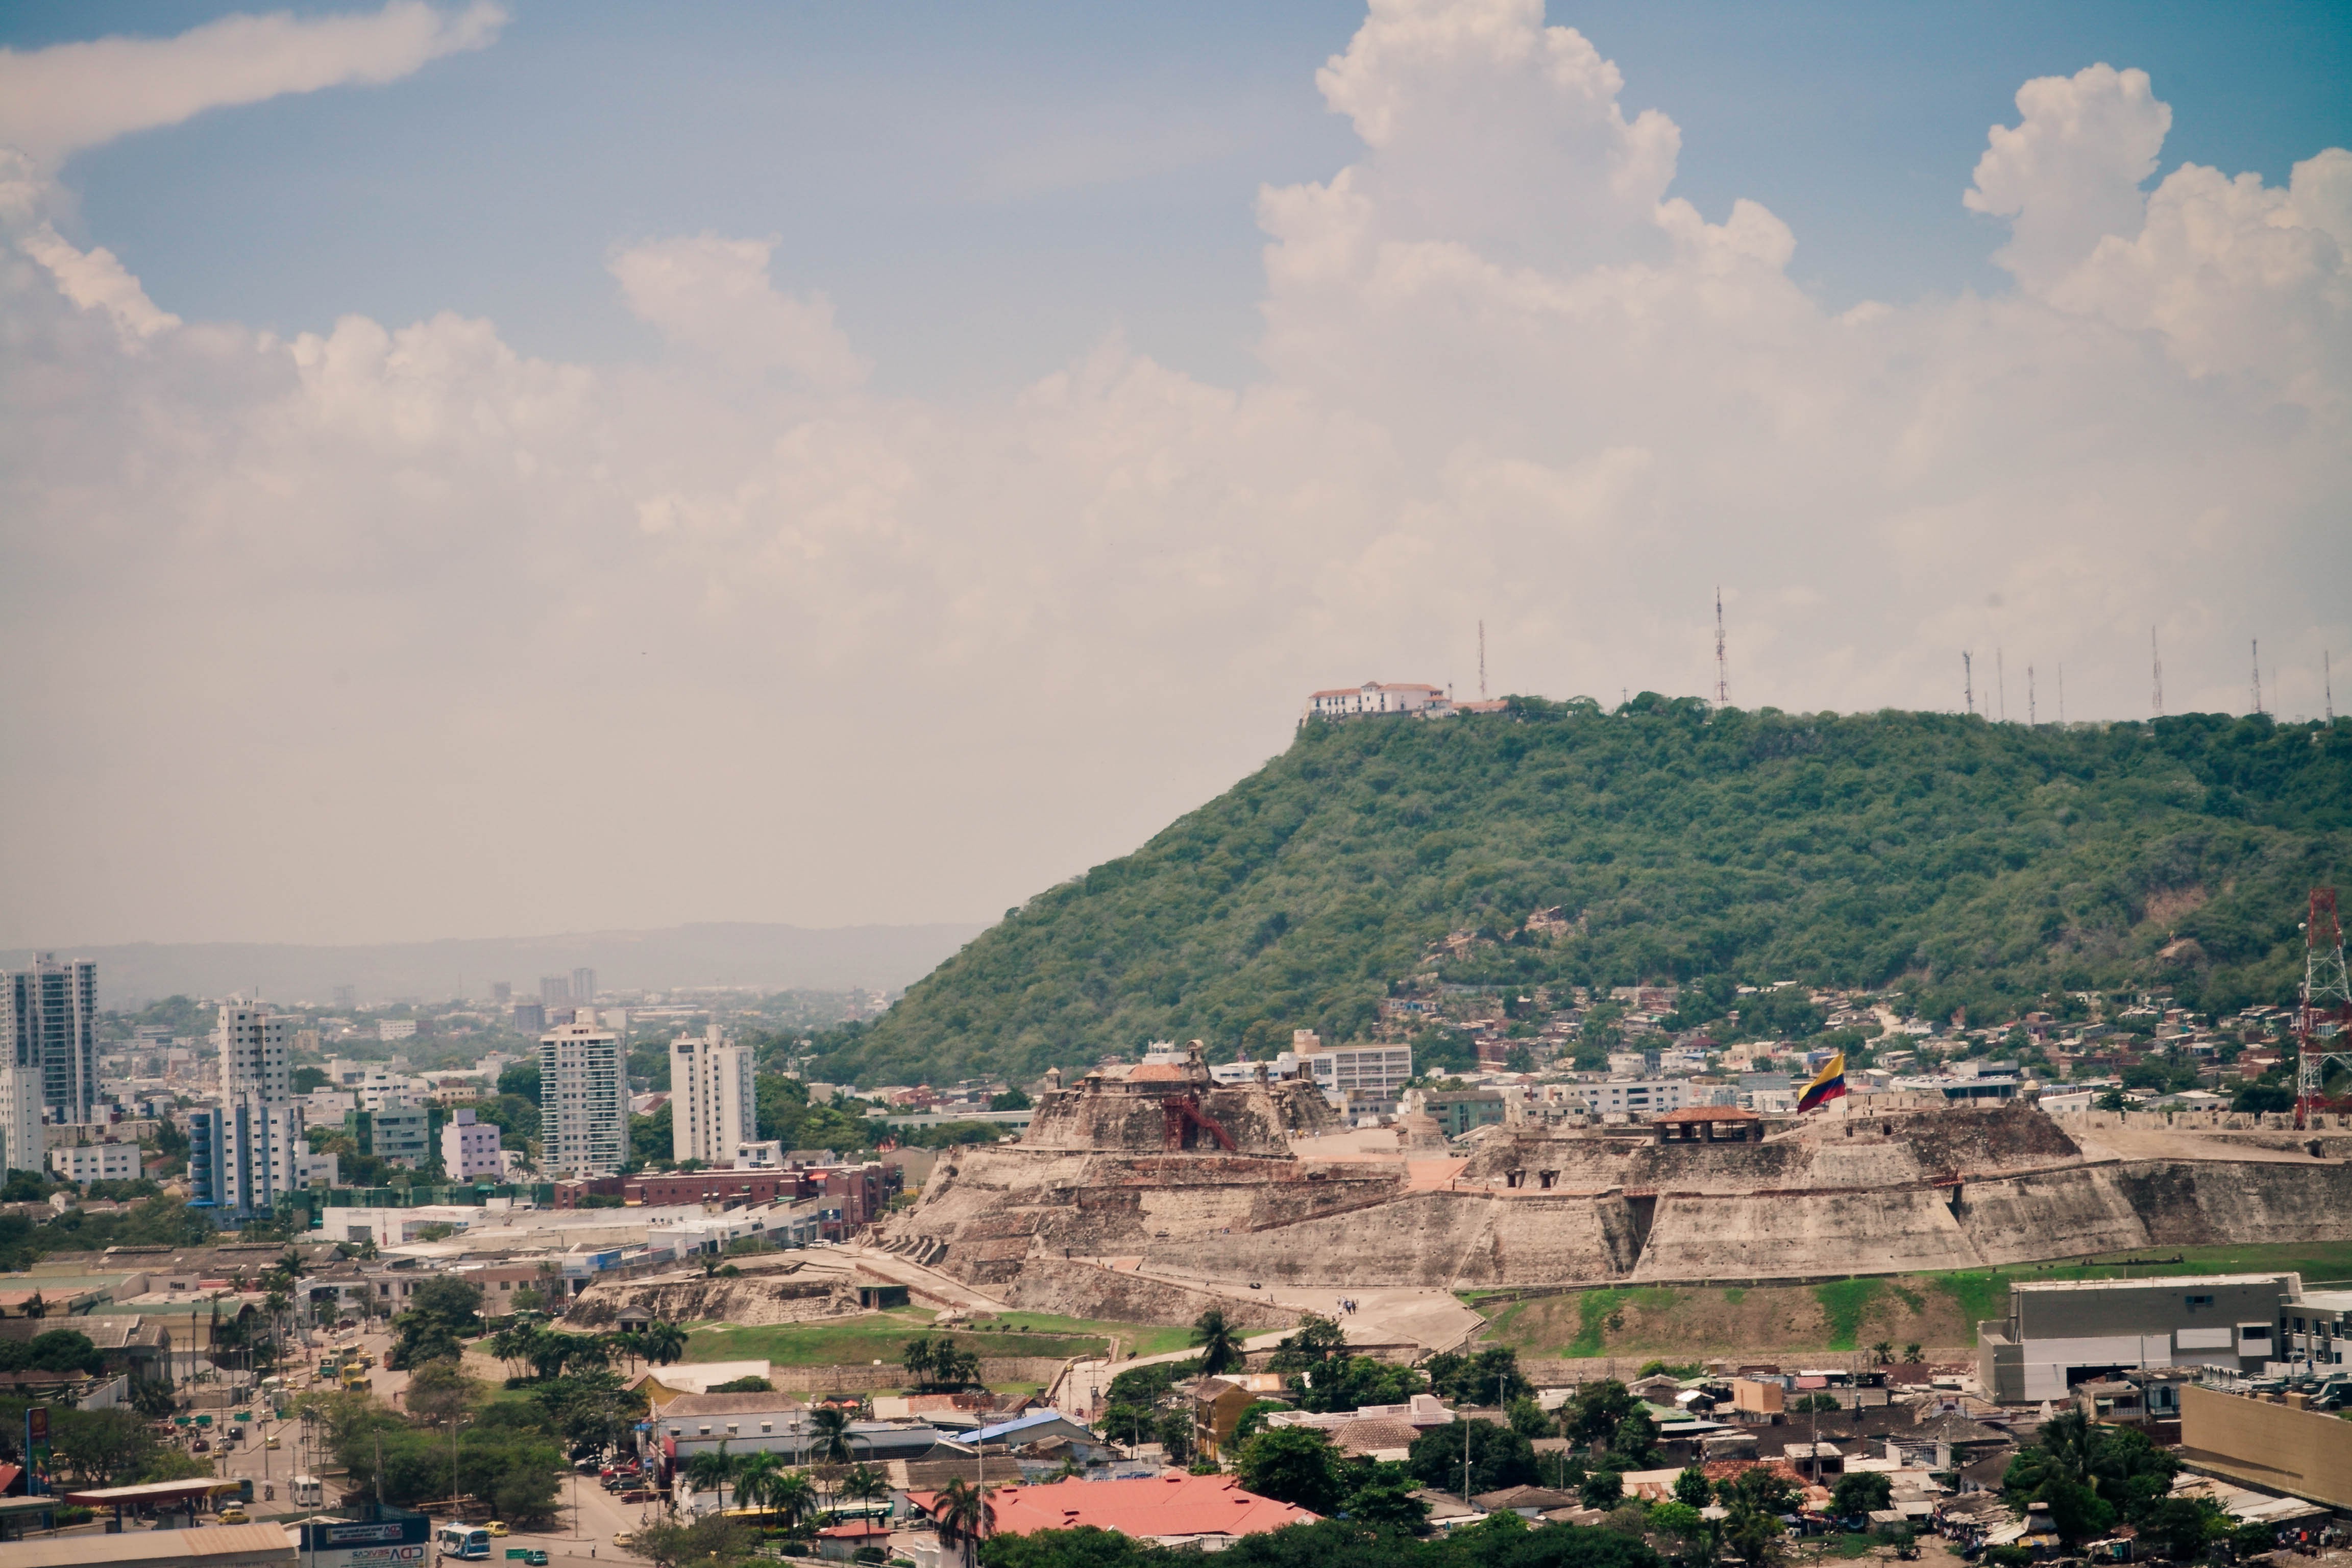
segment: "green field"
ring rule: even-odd
[[[2301,1272],[2307,1284],[2352,1279],[2352,1242],[2308,1242],[2181,1248],[2160,1248],[2003,1268],[1895,1277],[1869,1277],[1811,1285],[1707,1288],[1664,1285],[1597,1288],[1512,1300],[1508,1292],[1462,1292],[1461,1299],[1491,1320],[1483,1338],[1532,1357],[1757,1355],[1859,1350],[1883,1341],[1948,1352],[1974,1345],[1976,1322],[2003,1315],[2011,1282],[2288,1270]]]
[[[817,1323],[729,1327],[704,1324],[690,1331],[686,1358],[689,1363],[764,1359],[778,1366],[815,1366],[900,1362],[907,1342],[919,1335],[950,1339],[957,1348],[985,1358],[1037,1356],[1055,1358],[1100,1354],[1115,1338],[1122,1354],[1150,1354],[1183,1349],[1189,1342],[1188,1329],[1088,1321],[1021,1312],[990,1316],[948,1332],[933,1329],[933,1314],[919,1308]]]

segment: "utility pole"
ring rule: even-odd
[[[1718,668],[1718,676],[1716,693],[1716,704],[1718,711],[1727,707],[1727,670],[1723,608],[1719,584],[1716,593],[1716,648]]]
[[[2152,706],[2154,718],[2164,717],[2164,706],[2161,661],[2157,640],[2157,627],[2151,626],[2152,679]]]

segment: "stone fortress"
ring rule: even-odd
[[[1721,1110],[1675,1113],[1650,1123],[1573,1128],[1506,1124],[1449,1146],[1426,1121],[1375,1131],[1343,1131],[1312,1086],[1286,1080],[1214,1084],[1195,1047],[1184,1059],[1097,1068],[1046,1095],[1019,1142],[963,1149],[942,1160],[918,1205],[888,1221],[881,1243],[1002,1299],[1043,1310],[1179,1314],[1198,1310],[1198,1300],[1154,1299],[1127,1282],[1174,1275],[1245,1304],[1253,1284],[1433,1289],[1698,1282],[1727,1284],[1979,1268],[2145,1247],[2352,1238],[2352,1136],[2205,1128],[2128,1129],[2096,1115],[2053,1119],[2030,1104],[1885,1110],[1852,1098],[1800,1119]]]

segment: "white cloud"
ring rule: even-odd
[[[773,241],[728,240],[707,232],[701,236],[643,244],[619,252],[610,265],[632,312],[661,330],[672,343],[745,369],[786,368],[816,386],[837,389],[856,385],[869,369],[835,322],[831,304],[821,292],[804,300],[776,291],[768,277]]]
[[[1787,277],[1797,237],[1753,201],[1713,221],[1670,191],[1679,132],[1656,110],[1628,111],[1617,68],[1530,4],[1382,5],[1320,79],[1365,146],[1326,181],[1265,190],[1265,377],[1246,388],[1213,386],[1134,353],[1117,339],[1037,384],[953,406],[881,395],[822,295],[775,286],[772,241],[701,235],[624,247],[610,259],[623,303],[665,338],[650,363],[593,368],[519,355],[490,322],[446,315],[398,328],[355,316],[294,341],[170,318],[101,252],[51,247],[30,176],[0,167],[0,225],[45,258],[0,264],[0,397],[25,416],[0,424],[0,662],[25,670],[16,734],[70,733],[81,745],[0,752],[0,858],[53,899],[0,909],[0,936],[298,934],[314,940],[449,931],[454,888],[479,930],[556,929],[692,918],[901,919],[983,913],[1136,842],[1280,745],[1306,689],[1372,677],[1472,680],[1472,624],[1486,620],[1496,689],[1565,694],[1711,689],[1713,588],[1730,600],[1734,700],[1804,707],[1955,706],[1962,647],[2015,668],[2066,668],[2072,717],[2143,713],[2147,623],[2162,622],[2173,707],[2239,702],[2245,635],[2290,688],[2347,636],[2340,497],[2352,490],[2351,153],[2319,152],[2282,189],[2184,167],[2141,197],[2168,113],[2127,71],[2029,84],[2017,131],[1995,131],[1972,199],[2012,225],[2016,292],[1824,311]]]
[[[27,51],[0,49],[0,146],[13,146],[51,168],[71,153],[134,132],[174,124],[213,108],[257,102],[277,96],[350,84],[378,84],[397,79],[446,55],[482,48],[493,42],[508,18],[500,5],[481,0],[458,12],[446,12],[416,0],[389,0],[380,12],[299,18],[287,13],[228,16],[167,39],[113,37]]]
[[[2140,187],[2156,171],[2158,155],[2171,123],[2170,107],[2155,99],[2148,74],[2137,69],[2116,70],[2102,62],[2067,78],[2037,78],[2021,88],[2015,99],[2022,120],[2017,127],[1994,126],[1963,201],[1970,210],[2011,219],[2013,237],[1995,257],[2031,291],[2042,291],[2083,258],[2104,236],[2129,236],[2139,229],[2143,207]]]

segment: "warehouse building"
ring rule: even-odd
[[[2118,1377],[2125,1371],[2148,1367],[2213,1365],[2233,1373],[2258,1373],[2278,1355],[2277,1328],[2290,1303],[2302,1295],[2300,1275],[2279,1273],[2155,1279],[2015,1283],[2011,1286],[2008,1316],[1979,1323],[1979,1378],[1988,1394],[2001,1404],[2066,1398],[2073,1385]]]

